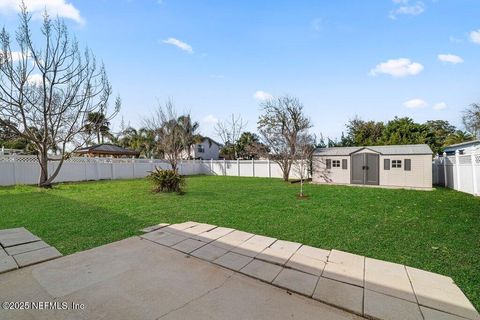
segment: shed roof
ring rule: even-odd
[[[323,156],[347,156],[357,152],[364,149],[373,150],[371,151],[377,152],[383,155],[429,155],[433,154],[433,153],[429,146],[425,144],[418,144],[414,145],[397,145],[375,146],[348,147],[317,148],[314,153],[314,155]]]
[[[139,153],[138,151],[130,150],[117,145],[106,143],[102,144],[100,144],[92,146],[81,148],[76,151],[76,153],[92,153],[105,154],[126,155],[138,155]]]

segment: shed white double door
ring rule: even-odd
[[[379,155],[372,153],[359,153],[351,156],[351,184],[379,185]]]

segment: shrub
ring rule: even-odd
[[[148,178],[153,181],[154,186],[153,191],[158,193],[161,192],[173,192],[182,193],[184,185],[185,185],[185,181],[184,177],[180,175],[177,171],[173,170],[163,170],[159,168],[154,169],[156,170],[150,172]]]

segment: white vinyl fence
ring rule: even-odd
[[[54,182],[63,182],[97,180],[114,179],[129,179],[146,177],[156,166],[167,170],[170,166],[165,160],[135,159],[95,158],[75,157],[65,161],[59,173]],[[179,170],[182,175],[198,175],[202,174],[211,175],[281,178],[282,173],[278,164],[272,161],[265,160],[185,160],[179,164]],[[39,177],[40,169],[36,156],[0,156],[0,185],[4,186],[20,184],[37,184]],[[49,165],[49,174],[53,172],[59,163],[52,161]],[[292,166],[290,177],[298,178],[298,170]]]
[[[433,162],[433,183],[437,185],[443,186],[463,192],[472,194],[480,197],[480,150],[478,149],[468,154],[461,155],[457,153],[453,156],[436,157]]]

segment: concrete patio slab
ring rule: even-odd
[[[0,257],[0,273],[2,273],[17,269],[18,267],[13,257],[9,256],[2,256],[4,257]]]
[[[323,272],[322,277],[328,278],[355,285],[363,287],[364,285],[364,273],[365,257],[341,251],[336,250],[332,250],[329,256],[328,261]]]
[[[213,261],[215,263],[226,268],[238,271],[241,269],[253,260],[253,258],[245,256],[231,252],[229,252],[224,255]]]
[[[21,267],[25,267],[34,264],[54,259],[62,256],[58,250],[53,247],[46,247],[38,250],[30,251],[15,255],[13,257],[20,268]]]
[[[401,320],[423,320],[423,318],[419,306],[415,303],[394,297],[368,290],[365,290],[364,295],[364,315],[376,319]]]
[[[363,314],[363,288],[356,286],[333,280],[321,277],[320,277],[313,295],[313,298],[341,308],[361,315]]]
[[[407,271],[417,298],[420,305],[432,308],[466,318],[475,320],[480,319],[480,316],[473,306],[460,289],[456,286],[451,278],[441,275],[410,267],[406,267]]]
[[[34,235],[24,228],[14,228],[10,229],[0,230],[0,245],[4,247],[4,248],[21,244],[37,241],[42,240]]]
[[[277,240],[270,237],[255,235],[231,250],[233,252],[238,253],[246,256],[255,257],[272,244]]]
[[[240,270],[240,272],[263,281],[268,282],[272,282],[282,269],[282,267],[277,265],[262,261],[255,259]]]
[[[4,257],[8,255],[6,251],[0,246],[0,258]]]
[[[284,319],[359,320],[359,317],[302,296],[285,294],[284,290],[275,287],[197,259],[186,259],[182,253],[160,245],[135,237],[37,265],[0,275],[0,296],[6,301],[65,301],[85,304],[85,310],[0,310],[0,319],[129,319]]]
[[[299,293],[308,296],[312,296],[318,281],[319,277],[291,269],[285,269],[280,272],[274,280],[273,284],[286,289],[290,291]]]
[[[261,252],[256,258],[262,260],[270,262],[281,265],[284,265],[296,251],[300,248],[301,244],[293,242],[278,240]]]
[[[186,233],[184,235],[189,237],[203,233],[211,230],[215,228],[216,228],[216,226],[208,224],[204,224],[200,223],[192,227],[181,230],[182,233]]]
[[[220,248],[210,244],[208,244],[192,252],[191,255],[208,261],[214,261],[228,252],[226,249]]]
[[[5,251],[11,256],[26,252],[40,249],[44,248],[49,247],[49,245],[43,241],[35,241],[37,242],[32,242],[15,246],[6,248]]]
[[[163,229],[148,233],[142,236],[140,236],[144,239],[146,239],[165,246],[172,246],[178,243],[187,239],[186,237],[182,236],[183,235],[169,233],[164,231],[165,227]]]
[[[196,239],[208,243],[218,239],[234,231],[234,229],[230,228],[217,227],[217,228],[207,231],[193,237],[191,238]]]
[[[193,227],[199,224],[200,223],[189,221],[181,223],[179,223],[170,225],[164,228],[164,231],[171,233],[180,232],[185,229]]]
[[[167,226],[169,226],[169,224],[165,223],[161,223],[156,225],[150,226],[140,230],[142,232],[146,233],[151,232],[157,230],[158,230]]]
[[[447,313],[432,309],[426,307],[420,306],[421,311],[425,320],[465,320],[466,318],[461,317],[457,316]]]
[[[178,250],[185,253],[189,253],[196,250],[201,247],[202,247],[207,244],[206,243],[198,240],[192,239],[187,239],[183,241],[176,244],[177,245],[172,246],[173,249]]]
[[[320,260],[326,262],[328,261],[328,257],[332,251],[328,250],[322,249],[305,245],[302,245],[298,250],[296,253],[299,254],[318,260]]]
[[[253,234],[241,231],[236,230],[218,239],[211,243],[212,244],[218,247],[224,248],[225,249],[230,250],[234,248],[254,236]]]
[[[161,320],[180,320],[191,319],[208,320],[220,320],[273,319],[285,320],[289,319],[302,320],[310,320],[314,319],[319,320],[357,320],[364,319],[357,316],[313,300],[309,298],[294,294],[290,295],[286,294],[284,290],[272,286],[246,276],[235,274],[224,285],[208,294],[192,302],[180,309],[163,316]],[[268,287],[276,289],[275,291],[267,290]],[[318,310],[321,306],[322,310]]]
[[[410,280],[406,271],[405,266],[398,264],[388,262],[369,258],[366,258],[365,263],[365,289],[373,290],[374,291],[410,301],[416,303],[416,298],[411,285]]]
[[[325,268],[326,262],[301,254],[297,251],[289,260],[286,264],[286,268],[287,267],[308,273],[313,275],[320,276]]]

